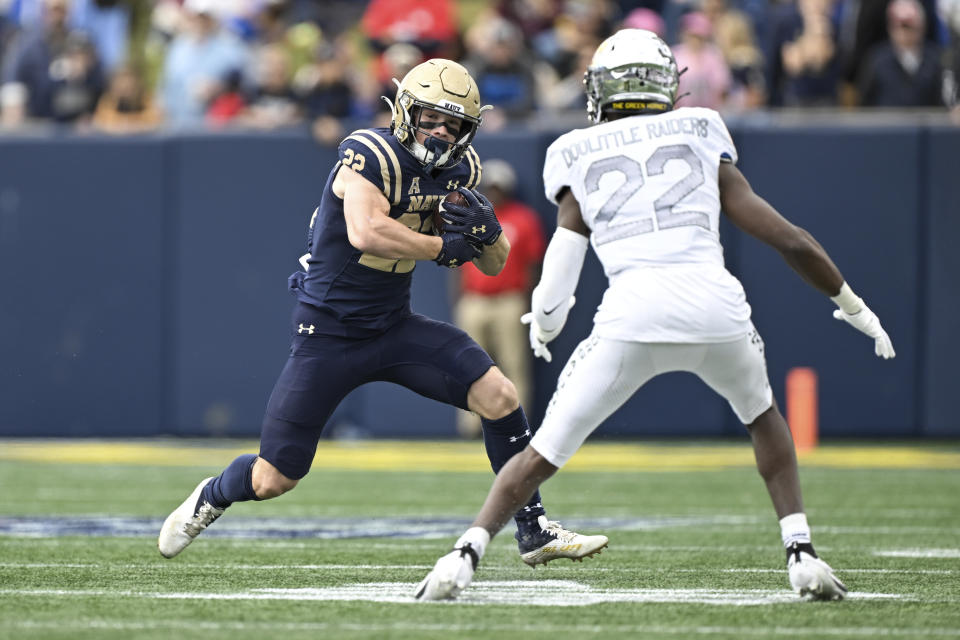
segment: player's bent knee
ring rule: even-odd
[[[468,394],[468,402],[471,409],[485,419],[495,420],[505,417],[516,410],[519,406],[519,398],[516,388],[513,383],[496,368],[492,368],[472,385]]]
[[[258,458],[252,473],[252,481],[254,492],[260,500],[273,498],[288,492],[298,484],[299,480],[289,478],[264,459]]]
[[[503,418],[516,411],[519,406],[519,397],[514,386],[508,379],[504,378],[506,384],[499,389],[497,395],[492,400],[492,405],[490,409],[491,418],[495,420]]]
[[[751,422],[744,425],[748,432],[753,432],[758,429],[764,429],[776,424],[776,420],[778,416],[779,412],[775,404],[774,404],[761,413]]]
[[[254,483],[254,490],[258,498],[263,499],[268,499],[277,497],[293,489],[299,481],[289,478],[278,473],[277,475],[268,478],[262,479],[260,483]]]

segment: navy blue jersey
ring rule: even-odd
[[[361,252],[351,245],[348,239],[342,200],[334,194],[332,186],[338,170],[354,170],[376,185],[390,203],[389,215],[415,231],[426,234],[433,234],[432,214],[443,195],[462,186],[474,189],[481,179],[481,166],[476,152],[470,147],[461,162],[453,167],[429,173],[399,142],[387,128],[358,129],[340,143],[338,150],[339,162],[329,174],[320,205],[311,217],[308,238],[308,253],[300,259],[306,270],[293,273],[289,283],[299,300],[321,310],[315,317],[303,317],[295,320],[314,327],[311,334],[360,335],[384,331],[410,312],[410,288],[415,261],[388,259]]]

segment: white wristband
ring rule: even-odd
[[[489,544],[491,537],[488,531],[480,527],[471,527],[458,539],[453,548],[457,549],[466,543],[470,543],[472,547],[477,554],[479,558],[482,558],[485,552],[485,548]]]
[[[830,298],[842,311],[848,315],[854,315],[863,309],[864,305],[863,300],[854,293],[846,282],[843,282],[839,294]]]

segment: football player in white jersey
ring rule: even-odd
[[[725,125],[715,111],[703,108],[674,108],[679,73],[670,48],[650,31],[628,29],[617,32],[600,45],[585,76],[589,116],[595,125],[563,135],[548,148],[544,171],[545,195],[558,206],[558,227],[546,251],[541,279],[532,296],[532,311],[521,319],[529,325],[533,353],[550,361],[549,343],[564,326],[588,245],[592,244],[610,281],[588,338],[581,342],[563,369],[542,425],[526,448],[502,468],[475,522],[416,589],[417,599],[454,599],[469,583],[488,542],[535,489],[570,459],[588,435],[650,379],[668,371],[691,371],[725,398],[750,433],[757,464],[780,521],[791,586],[802,596],[826,600],[843,599],[847,589],[814,551],[802,501],[795,450],[789,429],[771,394],[761,339],[753,326],[742,286],[724,265],[718,231],[721,209],[737,227],[774,248],[805,281],[837,303],[834,315],[871,337],[878,357],[894,357],[893,345],[876,316],[852,290],[820,244],[806,231],[792,224],[755,193],[735,165],[738,156]]]

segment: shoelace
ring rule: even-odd
[[[577,534],[571,531],[564,529],[560,523],[555,521],[548,521],[545,531],[556,536],[556,538],[563,542],[573,542],[573,541]]]
[[[184,532],[193,537],[197,535],[221,515],[223,511],[215,508],[208,502],[204,502],[201,506],[196,515],[189,521],[184,524]]]

